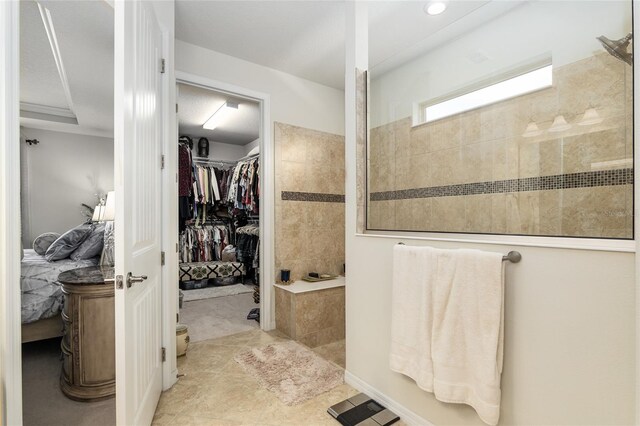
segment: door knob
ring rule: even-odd
[[[127,275],[127,288],[131,288],[134,283],[138,283],[143,281],[147,279],[146,275],[137,276],[133,276],[131,272],[130,271]]]

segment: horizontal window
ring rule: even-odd
[[[425,123],[431,122],[446,117],[522,95],[546,88],[552,86],[552,65],[549,65],[491,85],[441,102],[426,106],[424,111]]]

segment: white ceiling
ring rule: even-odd
[[[22,3],[21,11],[21,99],[23,103],[44,107],[47,112],[53,111],[58,117],[31,115],[20,119],[24,126],[107,136],[113,134],[113,10],[106,1],[67,1],[44,0],[39,3],[49,10],[64,72],[61,78],[36,2],[28,0]],[[267,0],[263,1],[204,1],[176,0],[176,37],[181,40],[282,71],[341,90],[344,85],[345,2],[324,0],[296,1]],[[457,0],[449,2],[449,9],[440,16],[428,16],[422,10],[427,1],[370,1],[370,67],[380,73],[471,28],[489,20],[520,2]],[[249,130],[247,129],[221,127],[206,137],[212,140],[229,143],[244,144],[256,138],[254,130]],[[183,122],[194,134],[203,135],[202,122],[213,112],[194,106],[194,117],[186,118],[191,100],[185,99]],[[204,101],[193,101],[195,105],[202,105]],[[77,119],[77,124],[68,123]]]
[[[176,37],[180,40],[292,74],[333,87],[343,86],[345,15],[345,6],[343,1],[202,1],[176,0]]]
[[[52,107],[69,109],[60,79],[38,8],[34,1],[26,1],[21,4],[21,20],[20,24],[21,34],[21,88],[20,97],[22,102],[44,105]]]
[[[279,70],[338,89],[344,89],[344,78],[345,2],[324,0],[296,1],[267,0],[263,1],[230,1],[226,0],[209,2],[188,0],[176,0],[176,38],[183,41]],[[428,1],[394,1],[369,1],[369,30],[370,68],[410,60],[418,53],[411,49],[419,44],[421,52],[435,46],[423,41],[431,39],[439,43],[446,39],[454,38],[462,32],[494,18],[503,12],[505,8],[516,6],[520,1],[450,0],[448,9],[440,16],[429,16],[422,10]],[[461,19],[479,9],[475,19]]]
[[[58,49],[63,72],[56,65],[51,43],[45,30],[42,16],[35,1],[28,0],[21,3],[21,107],[21,125],[28,127],[104,136],[113,136],[113,19],[113,10],[106,1],[67,1],[43,0],[38,3],[49,11],[54,34],[53,43]],[[47,115],[24,113],[25,109],[51,113]],[[77,124],[68,123],[70,117],[75,117]],[[68,86],[68,97],[65,93],[64,85]]]
[[[260,118],[260,108],[257,102],[195,86],[184,84],[178,84],[178,109],[179,135],[186,135],[192,137],[195,145],[200,137],[206,137],[209,141],[237,145],[245,145],[259,138]],[[203,129],[203,125],[226,101],[238,102],[238,109],[226,120],[213,130]]]

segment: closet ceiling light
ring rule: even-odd
[[[592,107],[586,110],[581,121],[577,125],[584,126],[598,124],[602,122],[603,121],[602,117],[600,117],[596,109]]]
[[[231,101],[226,101],[203,125],[204,129],[212,130],[220,125],[234,112],[238,110],[239,104]]]
[[[556,116],[551,126],[548,130],[550,132],[560,132],[565,131],[571,128],[571,125],[567,122],[563,116],[564,115],[560,115]]]
[[[542,132],[534,121],[531,121],[527,126],[524,133],[521,135],[526,138],[538,136],[542,134]]]
[[[447,6],[446,2],[439,1],[435,1],[427,4],[424,8],[425,12],[430,15],[438,15],[442,13],[446,10]]]

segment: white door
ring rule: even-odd
[[[150,2],[128,0],[115,2],[115,168],[116,214],[115,237],[116,286],[115,295],[116,317],[116,400],[118,425],[147,425],[151,422],[162,388],[161,326],[162,322],[161,295],[161,221],[162,74],[160,68],[162,49],[162,33]]]

